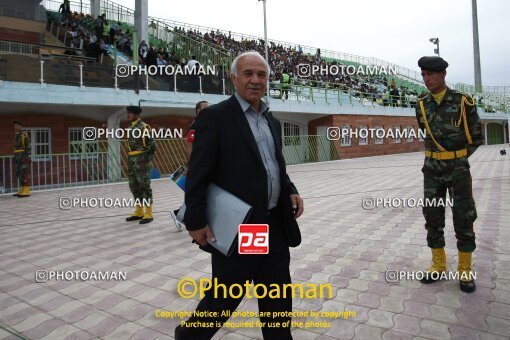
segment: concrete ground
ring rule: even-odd
[[[427,286],[413,279],[390,283],[386,278],[387,270],[419,271],[429,266],[431,250],[426,246],[424,220],[420,208],[400,207],[380,207],[369,210],[362,209],[362,198],[422,198],[422,152],[291,166],[287,171],[305,200],[305,214],[299,219],[304,242],[291,250],[291,272],[294,283],[331,283],[334,298],[322,299],[295,298],[294,311],[351,311],[357,314],[346,318],[295,318],[294,321],[324,321],[327,327],[297,327],[292,330],[295,339],[510,339],[510,155],[501,156],[498,151],[505,146],[484,146],[470,158],[478,217],[475,223],[477,246],[474,256],[478,290],[471,294],[460,292],[457,281],[442,281]],[[131,208],[85,208],[59,209],[59,197],[130,197],[127,183],[120,184],[34,193],[30,198],[18,199],[7,195],[0,198],[0,339],[172,339],[174,327],[182,320],[178,318],[161,319],[155,316],[156,310],[177,311],[192,311],[199,300],[181,298],[177,293],[177,284],[183,277],[208,278],[211,271],[210,256],[192,244],[187,232],[178,232],[169,218],[169,211],[182,203],[183,193],[166,179],[153,182],[155,222],[145,225],[123,222]],[[36,283],[36,270],[126,271],[127,280],[49,280],[43,283]],[[456,270],[457,253],[451,211],[447,208],[446,249],[449,270]],[[260,339],[262,333],[256,328],[222,328],[214,339]],[[241,311],[257,311],[256,299],[244,299],[240,306]]]

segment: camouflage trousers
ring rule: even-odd
[[[472,193],[472,180],[469,163],[467,157],[451,160],[439,160],[426,158],[422,171],[424,175],[424,193],[425,199],[433,199],[446,201],[446,195],[447,189],[450,197],[453,202],[452,209],[454,230],[456,237],[458,250],[465,252],[473,252],[476,248],[473,224],[477,217],[475,204]],[[424,206],[423,213],[426,222],[425,227],[427,231],[427,243],[430,248],[441,248],[445,246],[444,230],[445,226],[445,206]]]
[[[145,153],[128,157],[128,174],[129,184],[130,190],[133,195],[134,199],[140,200],[142,204],[144,199],[152,203],[152,190],[150,186],[150,161]]]
[[[16,175],[18,179],[20,187],[21,186],[27,186],[29,185],[28,178],[28,168],[29,160],[28,155],[24,152],[14,153],[14,158],[16,166]]]

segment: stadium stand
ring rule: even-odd
[[[291,100],[313,100],[322,95],[327,102],[327,91],[334,90],[339,103],[348,102],[354,105],[369,105],[413,107],[419,97],[424,94],[425,88],[418,73],[374,58],[367,58],[329,51],[297,44],[270,40],[269,45],[269,62],[272,70],[270,80],[271,97],[282,98],[283,85],[280,80],[282,73],[286,70],[290,77],[288,96]],[[133,51],[134,11],[109,0],[102,1],[103,14],[95,19],[90,14],[90,9],[82,3],[71,3],[67,11],[59,0],[44,0],[43,4],[46,9],[46,31],[44,35],[45,46],[37,46],[44,58],[55,59],[64,58],[69,66],[82,64],[88,68],[97,66],[95,73],[99,79],[91,84],[113,84],[111,67],[119,63],[133,63]],[[218,80],[211,79],[205,86],[215,93],[231,93],[233,88],[228,78],[229,67],[233,59],[239,52],[251,49],[264,53],[264,40],[257,37],[158,18],[149,18],[149,40],[140,42],[137,52],[139,63],[149,65],[186,65],[193,54],[202,65],[216,65]],[[342,74],[328,76],[317,74],[305,78],[299,77],[297,68],[301,63],[323,67],[334,65],[341,66],[367,67],[373,65],[396,66],[397,74],[382,75]],[[172,81],[168,78],[155,76],[148,79],[139,79],[135,85],[120,79],[119,88],[143,88],[150,84],[151,89],[174,90],[198,92],[197,85],[189,86],[185,80]],[[510,93],[489,92],[475,95],[479,105],[489,112],[507,112],[510,102]],[[467,90],[461,84],[461,90]],[[449,83],[452,88],[458,87]],[[464,91],[471,94],[475,91]]]

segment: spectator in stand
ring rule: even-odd
[[[400,96],[399,92],[397,88],[392,88],[391,92],[390,90],[391,103],[393,107],[397,107],[398,105],[398,100]]]
[[[415,108],[416,106],[417,101],[417,97],[416,94],[412,93],[409,96],[409,100],[410,106],[411,108]]]
[[[143,41],[139,44],[139,58],[141,62],[145,64],[149,48],[145,40],[141,40]]]
[[[106,21],[105,19],[103,26],[102,39],[106,42],[110,44],[114,43],[109,39],[110,31],[110,26],[111,26],[107,19]]]
[[[110,54],[108,52],[107,45],[103,39],[101,39],[100,38],[99,43],[100,54],[106,55]]]
[[[97,34],[95,30],[89,35],[89,39],[90,43],[94,43],[97,42]]]
[[[62,21],[65,22],[68,20],[71,13],[70,5],[69,0],[64,0],[62,4],[60,6],[58,12],[62,14]]]
[[[146,65],[149,66],[153,65],[157,65],[157,61],[158,57],[157,53],[154,47],[152,45],[148,50],[146,60]]]
[[[194,69],[198,63],[199,66],[199,62],[196,60],[196,56],[194,55],[192,55],[191,60],[189,60],[186,66],[190,71]]]
[[[113,23],[110,27],[109,32],[110,44],[112,44],[112,46],[115,42],[115,38],[116,34],[120,31],[121,27],[121,23],[119,22],[115,23]]]
[[[383,92],[382,96],[383,102],[383,106],[389,106],[390,102],[390,99],[389,94],[386,89]]]
[[[179,59],[176,55],[176,52],[174,51],[172,51],[169,59],[169,63],[172,65],[178,65],[179,63]]]
[[[164,58],[162,54],[158,54],[157,63],[158,66],[165,66],[167,65],[167,61]]]
[[[169,58],[169,54],[166,47],[165,47],[161,50],[160,54],[164,57],[163,58],[168,64]]]
[[[94,29],[97,33],[98,37],[102,34],[103,30],[103,26],[104,22],[103,20],[103,16],[98,16],[94,21]]]
[[[99,60],[99,57],[101,53],[101,49],[98,42],[96,41],[94,42],[90,42],[88,45],[86,52],[86,57],[93,58],[97,60]]]

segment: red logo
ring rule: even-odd
[[[187,136],[187,141],[188,143],[192,143],[194,142],[195,134],[195,130],[189,130]]]
[[[239,254],[269,254],[269,224],[240,224],[238,231],[238,248]]]

